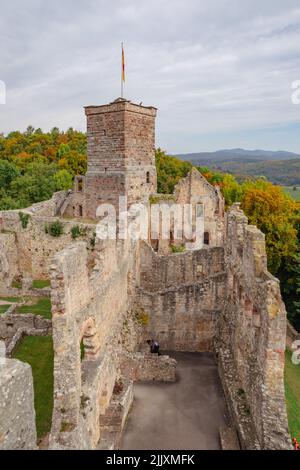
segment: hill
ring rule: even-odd
[[[185,161],[190,161],[192,164],[200,166],[208,166],[213,169],[228,172],[240,177],[249,176],[258,177],[262,176],[274,183],[286,186],[300,185],[300,155],[283,151],[274,152],[261,150],[255,150],[251,151],[240,149],[234,149],[232,150],[221,150],[216,152],[206,153],[185,154],[178,157]]]

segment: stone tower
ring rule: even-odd
[[[119,196],[127,196],[129,204],[147,199],[150,194],[156,192],[157,186],[157,179],[155,163],[155,119],[157,110],[153,107],[146,107],[134,104],[124,99],[120,98],[107,105],[86,107],[88,148],[88,166],[82,189],[84,193],[83,210],[83,216],[90,218],[95,218],[97,208],[100,204],[109,203],[118,207]]]

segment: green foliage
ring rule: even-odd
[[[76,225],[71,228],[71,235],[73,239],[80,238],[78,237],[85,236],[87,232],[85,228],[80,227],[79,225]]]
[[[297,331],[300,331],[300,305],[299,301],[300,285],[300,255],[298,251],[294,256],[284,262],[283,265],[278,274],[278,276],[281,282],[281,290],[284,302],[285,302],[289,320]]]
[[[19,170],[15,165],[5,160],[0,160],[0,188],[6,190],[10,185],[12,181],[20,175],[20,171]]]
[[[136,313],[136,320],[139,325],[143,326],[147,326],[149,323],[149,317],[148,313],[144,312],[146,311],[142,309]]]
[[[167,156],[165,152],[160,149],[156,149],[156,163],[158,178],[158,193],[163,193],[168,194],[173,193],[175,186],[181,178],[186,176],[192,167],[191,163],[182,161],[174,157]]]
[[[56,191],[67,190],[71,189],[73,186],[73,178],[71,174],[65,169],[61,169],[54,175],[54,179],[56,190]]]
[[[0,301],[4,301],[14,303],[21,302],[23,300],[22,297],[0,297]]]
[[[37,299],[35,298],[32,299],[33,300],[34,304],[28,304],[20,306],[17,307],[17,313],[21,314],[25,314],[29,313],[41,316],[47,319],[51,319],[51,302],[49,297],[41,297]],[[31,298],[29,301],[30,302]]]
[[[63,228],[63,224],[59,221],[57,220],[45,226],[45,233],[46,233],[54,237],[59,237],[64,233]]]
[[[92,236],[90,240],[91,247],[94,248],[96,244],[96,239],[97,235],[96,232],[93,232]]]
[[[299,365],[293,364],[291,358],[292,354],[290,350],[286,350],[285,371],[285,391],[287,407],[289,430],[292,438],[296,438],[300,442],[300,369]]]
[[[59,190],[66,190],[72,187],[73,176],[77,174],[84,174],[86,170],[86,134],[70,129],[65,133],[54,127],[50,133],[43,133],[41,129],[35,129],[29,125],[24,133],[16,131],[0,137],[0,210],[16,209],[27,207],[34,203],[51,198],[52,194]]]
[[[19,212],[19,216],[21,223],[23,229],[26,229],[28,225],[30,219],[30,215],[28,214],[24,214],[26,213]]]
[[[34,403],[36,414],[37,437],[40,438],[49,432],[51,428],[53,405],[53,372],[54,358],[52,337],[48,336],[28,336],[23,338],[13,354],[14,358],[30,364],[32,369],[34,389]]]
[[[5,313],[8,309],[10,306],[11,305],[0,305],[0,315]]]
[[[181,253],[185,252],[185,246],[183,245],[170,245],[172,253]]]
[[[85,354],[85,347],[83,339],[82,339],[80,343],[80,356],[81,362],[83,361]]]
[[[283,186],[283,189],[285,193],[292,197],[292,199],[296,200],[296,201],[300,202],[300,187],[295,187]]]
[[[73,239],[75,239],[81,236],[81,228],[77,225],[76,225],[71,228],[71,235]]]
[[[175,199],[173,195],[171,194],[160,194],[158,195],[151,195],[149,198],[149,202],[151,205],[160,204],[166,202],[175,202]]]
[[[32,287],[38,289],[42,289],[48,287],[50,287],[51,283],[50,280],[33,280],[32,285]]]
[[[284,260],[289,258],[295,254],[297,250],[297,234],[296,223],[299,216],[298,213],[299,209],[296,203],[286,196],[281,188],[265,181],[259,180],[255,182],[248,182],[243,184],[242,208],[249,219],[250,223],[257,226],[266,236],[266,243],[268,258],[268,265],[270,270],[273,274],[277,273],[282,265]]]
[[[22,283],[20,279],[19,278],[15,278],[15,280],[14,278],[11,285],[13,287],[11,288],[22,289]]]

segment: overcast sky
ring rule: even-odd
[[[7,89],[7,105],[0,105],[0,133],[25,128],[30,124],[47,130],[54,126],[66,129],[71,126],[85,131],[84,105],[108,103],[120,95],[120,42],[124,40],[126,60],[126,78],[125,97],[136,102],[156,106],[159,110],[157,122],[157,144],[171,153],[206,151],[232,147],[282,149],[300,152],[300,106],[291,103],[292,82],[300,79],[300,0],[73,0],[0,0],[0,80],[5,81]]]

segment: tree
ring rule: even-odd
[[[0,187],[5,190],[6,190],[14,179],[20,175],[20,173],[18,169],[15,165],[4,160],[0,160]]]
[[[158,193],[164,193],[169,194],[173,193],[175,186],[181,178],[186,176],[192,167],[191,163],[182,161],[174,157],[167,156],[165,152],[158,148],[156,151],[156,162],[158,181]]]
[[[266,236],[266,245],[268,257],[268,265],[271,272],[275,275],[285,259],[288,259],[297,252],[297,230],[295,226],[298,219],[298,204],[286,195],[281,188],[270,183],[261,180],[254,182],[246,182],[243,186],[242,208],[249,219],[250,223],[257,226]]]
[[[54,179],[57,192],[58,191],[71,189],[73,185],[73,177],[67,170],[63,169],[61,170],[60,170],[54,175]]]

